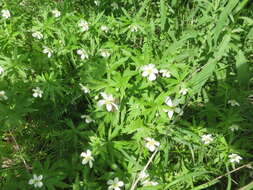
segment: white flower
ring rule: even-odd
[[[81,118],[86,120],[84,121],[87,123],[95,122],[94,121],[89,115],[88,115],[81,115]]]
[[[159,71],[162,75],[162,77],[170,78],[171,76],[171,75],[170,71],[166,70],[167,69],[163,69]]]
[[[99,6],[100,5],[100,1],[99,0],[95,0],[94,2],[96,6]]]
[[[229,100],[228,103],[229,104],[234,107],[235,106],[240,106],[240,104],[235,100]]]
[[[89,167],[92,168],[93,164],[92,162],[94,161],[94,157],[93,159],[92,154],[90,150],[89,149],[85,152],[82,152],[80,156],[83,157],[82,164],[84,165],[88,163],[89,163]]]
[[[241,159],[242,161],[242,157],[236,154],[231,154],[229,155],[230,161],[231,163],[235,163],[235,162],[239,163],[240,161]]]
[[[78,25],[81,29],[81,32],[85,32],[85,31],[89,30],[89,26],[87,21],[81,20]]]
[[[0,91],[0,99],[7,100],[8,98],[6,95],[5,91]]]
[[[184,88],[180,90],[179,93],[183,95],[186,95],[188,93],[188,89],[186,88]]]
[[[44,47],[43,52],[45,55],[46,53],[49,59],[52,55],[53,51],[47,47]]]
[[[141,180],[143,180],[149,177],[149,173],[148,175],[145,171],[141,171],[139,174],[140,181]]]
[[[90,91],[88,87],[84,86],[81,84],[79,84],[81,88],[82,91],[86,94],[86,93],[90,93]]]
[[[29,180],[28,184],[33,185],[34,185],[35,188],[38,188],[36,187],[41,188],[43,185],[43,181],[42,183],[43,175],[36,176],[38,175],[34,174],[32,179]]]
[[[201,139],[204,144],[208,144],[214,140],[211,134],[206,134],[208,135],[202,135]]]
[[[109,30],[109,28],[107,26],[103,25],[100,27],[101,31],[102,31],[107,33]]]
[[[43,38],[43,34],[41,32],[35,31],[37,32],[33,32],[32,35],[33,37],[39,39],[39,40]]]
[[[180,115],[184,114],[183,113],[183,110],[181,108],[175,107],[178,106],[179,102],[176,100],[174,100],[174,103],[169,96],[167,96],[165,102],[168,107],[169,105],[169,109],[164,109],[165,112],[167,112],[169,118],[172,119],[173,116],[175,111],[177,113]]]
[[[158,183],[154,181],[152,181],[146,180],[142,182],[141,185],[146,186],[154,186],[158,185]]]
[[[37,87],[34,89],[33,90],[34,94],[33,92],[33,97],[38,98],[36,97],[40,97],[41,98],[43,94],[43,91],[38,87]]]
[[[55,18],[56,16],[56,18],[61,16],[61,12],[56,9],[54,10],[52,10],[52,14],[53,14]]]
[[[77,54],[80,55],[80,56],[82,60],[86,59],[90,58],[89,57],[86,51],[81,49],[79,49],[78,51],[77,49]]]
[[[158,148],[160,145],[160,143],[159,142],[154,140],[153,138],[147,137],[145,139],[147,142],[145,146],[150,150],[148,151],[154,152],[157,146]]]
[[[118,9],[119,7],[117,3],[115,2],[114,2],[110,5],[114,8],[112,9]]]
[[[234,131],[232,132],[239,130],[239,126],[234,124],[229,127],[231,131]]]
[[[123,181],[119,181],[119,180],[116,176],[116,178],[113,179],[115,180],[108,180],[107,183],[109,185],[108,190],[121,190],[121,188],[119,188],[124,186],[124,182]]]
[[[144,66],[140,69],[143,71],[142,76],[144,77],[148,77],[148,80],[153,81],[156,79],[156,74],[158,74],[158,70],[156,69],[154,64],[149,64]]]
[[[0,66],[0,74],[1,76],[4,72],[4,69]]]
[[[7,19],[11,17],[10,11],[8,10],[2,10],[1,13],[2,13],[2,17],[3,17]]]
[[[138,27],[134,25],[130,26],[130,31],[133,32],[137,32],[138,31]]]
[[[108,50],[104,49],[103,49],[101,50],[100,51],[100,55],[105,58],[109,57],[110,56],[110,52]]]
[[[98,101],[98,106],[100,107],[104,105],[106,106],[107,111],[111,112],[110,111],[118,110],[118,105],[114,102],[116,102],[115,97],[114,99],[113,95],[104,93],[101,93],[101,95],[103,98],[103,99]]]

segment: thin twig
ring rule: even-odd
[[[153,154],[152,154],[147,163],[143,169],[140,173],[143,172],[145,172],[148,167],[152,161],[158,151],[158,150],[157,148]],[[137,179],[137,180],[134,181],[132,185],[130,190],[134,190],[139,181],[140,181],[141,177],[140,174]]]
[[[12,133],[13,132],[9,131],[12,138],[16,146],[19,153],[21,159],[24,164],[25,167],[28,172],[29,172],[30,167],[29,167],[21,153],[21,150],[19,145],[16,140],[16,139]]]
[[[214,179],[213,180],[201,185],[201,186],[205,186],[211,183],[211,184],[216,181],[226,176],[239,170],[246,167],[250,168],[251,167],[251,163],[247,163],[249,164],[246,164],[237,168],[222,175],[217,177]]]

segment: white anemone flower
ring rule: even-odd
[[[94,122],[94,120],[88,115],[81,115],[81,118],[86,120],[84,121],[88,124],[92,122]]]
[[[141,180],[143,180],[149,177],[149,174],[144,171],[141,171],[139,174],[140,181]]]
[[[0,99],[7,100],[8,98],[6,95],[5,91],[0,91]]]
[[[230,126],[229,129],[234,132],[235,131],[239,130],[239,126],[235,124],[234,124]]]
[[[108,50],[104,49],[103,49],[101,50],[100,51],[100,55],[105,58],[108,58],[110,56],[110,52]]]
[[[116,102],[116,99],[112,96],[114,95],[103,93],[101,93],[101,95],[103,98],[103,99],[98,101],[97,105],[100,107],[103,107],[101,106],[105,105],[108,112],[115,111],[113,110],[118,110],[118,105],[114,102]]]
[[[44,47],[43,52],[45,55],[46,53],[49,59],[51,57],[53,52],[50,48],[46,47]]]
[[[92,154],[90,150],[89,149],[85,152],[82,152],[80,156],[83,158],[82,163],[84,165],[88,163],[89,163],[89,167],[92,168],[93,164],[92,162],[94,161],[94,157],[93,159]]]
[[[229,156],[231,164],[232,163],[239,163],[240,161],[241,159],[242,161],[242,157],[237,154],[233,154],[235,153],[229,155]]]
[[[43,180],[43,175],[36,176],[38,175],[34,174],[32,179],[29,180],[28,184],[33,185],[34,185],[35,188],[41,188],[43,185],[42,178]]]
[[[106,25],[102,25],[100,28],[100,30],[106,33],[110,30],[109,29]]]
[[[36,31],[32,33],[32,36],[35,38],[39,39],[39,40],[43,38],[43,34],[40,32]]]
[[[170,71],[169,71],[165,69],[162,69],[159,71],[162,75],[162,77],[169,78],[171,77],[171,75]]]
[[[79,84],[81,88],[82,91],[86,94],[86,93],[90,93],[90,89],[87,87],[81,84]]]
[[[158,185],[158,183],[154,181],[152,181],[146,180],[142,182],[141,185],[144,186],[154,186]]]
[[[37,97],[41,98],[43,94],[43,91],[38,87],[37,87],[34,89],[33,90],[34,94],[33,92],[33,97],[37,98]]]
[[[114,1],[111,5],[113,9],[118,9],[119,7],[117,3],[115,2]]]
[[[124,186],[124,182],[119,180],[119,178],[117,177],[115,178],[113,179],[115,180],[108,180],[107,183],[109,185],[108,190],[121,190],[121,186],[122,188]]]
[[[3,66],[2,68],[0,65],[0,74],[1,76],[4,72]]]
[[[207,135],[202,135],[201,139],[204,144],[208,144],[212,142],[214,140],[211,134],[205,134]]]
[[[186,88],[182,88],[179,92],[180,94],[185,95],[188,93],[188,89]]]
[[[82,60],[86,59],[90,58],[89,57],[86,51],[81,49],[79,49],[78,51],[77,49],[77,54],[80,55],[80,56]]]
[[[94,2],[96,6],[99,6],[100,5],[100,1],[99,0],[95,0]]]
[[[234,100],[229,100],[228,103],[229,104],[234,107],[235,106],[240,106],[240,105],[237,101],[233,99]]]
[[[7,19],[11,17],[11,14],[9,10],[4,9],[4,10],[1,11],[2,15],[2,17],[6,18]]]
[[[164,109],[165,112],[167,112],[169,118],[172,119],[173,115],[175,114],[173,113],[179,113],[177,114],[181,115],[183,114],[183,110],[181,108],[177,107],[179,104],[180,103],[176,100],[172,101],[170,97],[168,97],[170,96],[166,97],[165,103],[168,107],[169,105],[169,109]]]
[[[156,148],[160,146],[160,143],[152,138],[148,137],[146,137],[145,140],[147,141],[145,146],[150,150],[148,151],[154,152]]]
[[[57,18],[61,16],[61,12],[59,10],[55,9],[56,10],[52,10],[52,12],[53,16]]]
[[[144,77],[148,77],[148,80],[152,81],[156,80],[156,75],[158,74],[158,70],[156,69],[154,64],[149,64],[144,66],[140,69],[143,71],[142,76]]]
[[[130,31],[134,33],[134,32],[138,32],[138,27],[136,25],[132,25],[131,27],[130,25]]]
[[[89,25],[87,21],[83,20],[81,20],[78,25],[81,29],[81,32],[84,32],[89,30]]]

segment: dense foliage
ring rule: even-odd
[[[7,190],[42,188],[43,189],[104,190],[137,189],[168,190],[195,189],[225,189],[230,190],[244,187],[250,189],[252,185],[253,171],[250,164],[253,158],[253,73],[252,61],[253,55],[253,6],[247,0],[119,0],[115,1],[111,0],[0,0],[0,136],[0,189]]]

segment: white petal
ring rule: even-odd
[[[91,160],[89,162],[89,167],[92,168],[93,164]]]
[[[118,186],[122,187],[123,185],[124,187],[124,182],[123,181],[119,181],[118,184]]]
[[[109,185],[113,184],[114,183],[113,180],[108,180],[107,183]]]
[[[38,177],[38,180],[42,180],[43,178],[42,174],[41,176],[40,174]]]
[[[37,181],[37,185],[39,188],[43,186],[43,184],[40,180],[38,183]]]
[[[118,183],[119,179],[117,176],[115,179],[114,177],[114,183]]]
[[[112,104],[106,104],[106,107],[107,111],[110,111],[108,112],[112,111]]]
[[[29,184],[31,185],[34,184],[34,179],[30,179],[28,183]]]
[[[106,93],[102,92],[100,93],[101,95],[104,99],[108,99],[108,95]]]
[[[150,74],[148,78],[150,81],[154,81],[156,79],[156,75],[153,73],[151,74]]]
[[[156,148],[154,145],[149,145],[148,148],[152,153]]]
[[[148,71],[144,71],[142,74],[143,77],[147,77],[149,75]]]
[[[171,107],[173,106],[173,104],[171,98],[168,96],[165,101],[166,105],[167,105]]]
[[[80,156],[82,157],[86,157],[88,155],[84,152],[82,152]]]
[[[83,159],[82,162],[83,166],[84,165],[88,163],[88,160],[87,159]]]
[[[160,143],[156,141],[155,144],[156,146],[160,146]]]
[[[88,155],[86,156],[91,156],[91,151],[88,149],[86,153]]]
[[[158,71],[155,67],[153,70],[153,73],[158,74]]]
[[[99,100],[97,104],[99,108],[100,107],[103,106],[105,104],[105,100]]]
[[[173,117],[174,111],[173,110],[169,110],[168,113],[168,117],[171,119]]]

